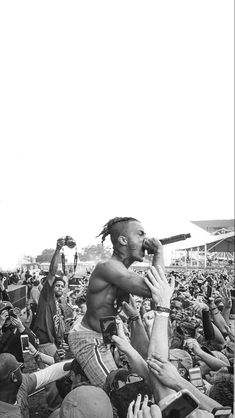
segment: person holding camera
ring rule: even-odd
[[[20,338],[22,334],[27,334],[30,342],[33,346],[37,346],[37,340],[35,334],[28,328],[24,326],[16,312],[18,308],[13,308],[13,305],[8,301],[2,301],[0,304],[0,353],[10,353],[16,357],[19,362],[24,362]]]
[[[153,265],[161,264],[164,269],[163,250],[162,244],[155,238],[147,239],[143,226],[136,219],[128,217],[111,219],[105,226],[101,233],[102,243],[109,234],[113,247],[113,255],[107,261],[98,263],[92,273],[89,282],[87,293],[87,310],[81,323],[73,327],[69,334],[68,339],[71,351],[81,365],[92,384],[103,387],[107,376],[111,370],[116,369],[117,367],[109,347],[105,345],[102,337],[100,323],[100,318],[110,316],[116,317],[123,301],[129,300],[129,293],[146,298],[152,297],[149,289],[146,285],[143,276],[128,269],[135,261],[143,262],[146,249],[153,254]]]
[[[60,299],[61,299],[65,290],[65,282],[63,277],[56,275],[60,258],[60,251],[66,244],[69,248],[73,248],[76,244],[74,240],[68,236],[67,237],[58,239],[55,251],[51,261],[48,274],[45,280],[39,297],[35,321],[34,324],[33,329],[39,340],[39,351],[50,356],[54,357],[55,355],[59,358],[63,356],[65,352],[64,350],[67,346],[64,341],[65,326],[64,313]],[[54,384],[51,384],[51,386],[46,388],[47,394],[47,399],[49,410],[52,411],[60,405],[62,399],[58,396],[58,392]]]

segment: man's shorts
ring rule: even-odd
[[[106,380],[107,375],[113,370],[118,369],[110,350],[103,342],[102,334],[89,329],[80,324],[76,327],[76,331],[72,329],[69,333],[68,340],[71,351],[81,366],[90,382],[92,385],[96,385],[103,388]]]

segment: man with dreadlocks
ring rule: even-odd
[[[91,383],[103,387],[107,376],[111,370],[118,368],[109,348],[104,345],[101,332],[99,318],[107,316],[116,316],[123,300],[129,300],[129,293],[148,298],[152,296],[144,281],[144,278],[136,273],[128,270],[132,263],[136,261],[142,262],[145,254],[145,249],[150,250],[153,255],[153,266],[161,265],[164,269],[163,252],[162,245],[156,238],[146,239],[146,234],[143,227],[137,219],[128,217],[110,219],[98,236],[102,236],[102,243],[109,234],[113,247],[113,253],[110,259],[97,264],[91,276],[87,292],[87,310],[80,325],[75,323],[69,335],[69,342],[70,348],[75,357],[80,364]]]

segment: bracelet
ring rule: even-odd
[[[160,316],[168,318],[169,317],[169,313],[167,312],[155,311],[155,315],[158,316]]]
[[[139,315],[135,315],[137,316],[129,317],[129,321],[131,322],[136,321],[141,317]]]
[[[170,312],[170,308],[163,307],[161,306],[157,306],[156,309],[156,311],[160,312],[164,312],[169,314]]]
[[[217,309],[217,307],[216,307],[212,308],[209,309],[212,311]]]
[[[215,312],[213,312],[213,315],[219,314],[219,311]]]
[[[35,357],[40,356],[40,355],[39,351],[36,350],[33,355],[33,357]]]

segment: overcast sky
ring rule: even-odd
[[[115,216],[132,216],[140,219],[149,234],[161,237],[188,232],[189,220],[212,219],[228,219],[234,217],[233,80],[234,67],[233,0],[189,0],[129,1],[44,1],[39,2],[25,1],[1,2],[0,7],[0,81],[1,140],[0,189],[0,268],[15,266],[21,254],[39,254],[45,248],[55,247],[56,239],[63,234],[70,234],[77,240],[79,249],[87,244],[99,242],[95,238],[106,221]]]

